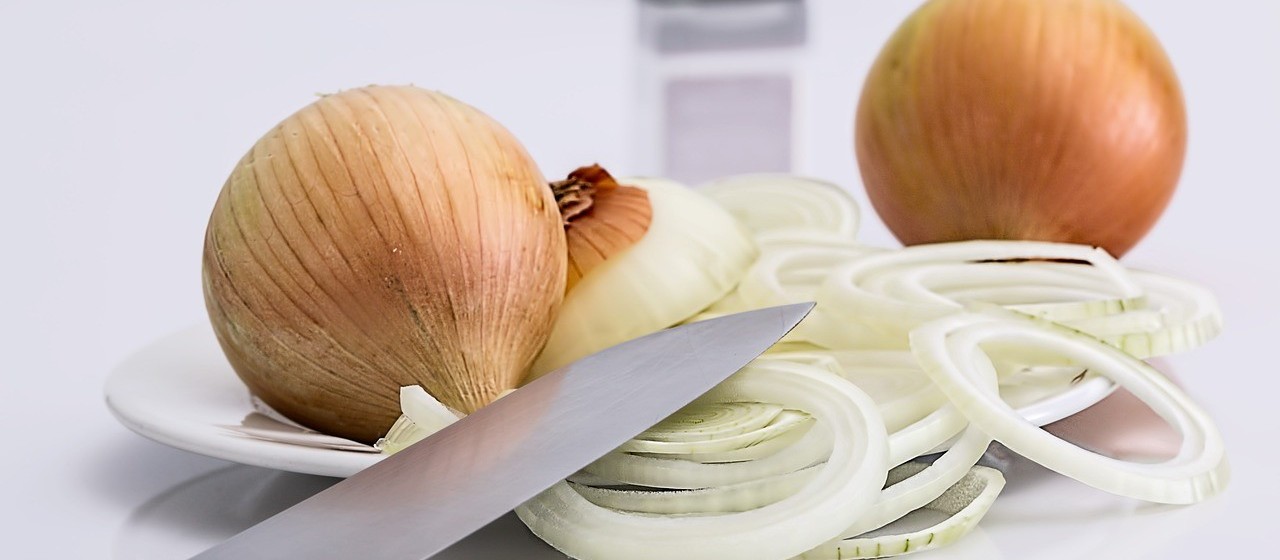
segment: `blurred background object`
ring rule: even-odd
[[[807,36],[807,15],[805,0],[641,0],[638,17],[640,45],[638,64],[640,105],[638,166],[694,185],[717,177],[746,172],[783,172],[792,170],[797,115],[795,91],[802,86],[799,59],[805,48]]]

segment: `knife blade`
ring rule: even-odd
[[[194,557],[200,560],[373,558],[392,560],[418,560],[435,555],[602,456],[697,398],[751,361],[793,328],[814,307],[812,303],[801,303],[740,313],[672,328],[608,348],[544,376],[417,443],[365,469]]]

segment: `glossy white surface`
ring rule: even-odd
[[[0,473],[0,557],[176,559],[328,485],[327,479],[240,466],[171,449],[134,435],[112,419],[101,397],[110,370],[150,341],[205,319],[199,287],[199,254],[204,225],[216,193],[235,161],[263,131],[318,92],[374,82],[410,82],[446,90],[494,115],[520,136],[550,176],[598,160],[620,174],[656,174],[664,170],[653,85],[667,75],[766,67],[794,76],[789,140],[756,147],[788,151],[791,169],[845,185],[865,204],[851,150],[852,106],[870,60],[913,2],[811,0],[805,46],[659,59],[637,46],[638,7],[629,0],[594,0],[353,3],[291,0],[267,3],[242,1],[197,4],[153,1],[0,3],[0,169],[4,169],[0,227],[4,302],[0,314],[0,419],[8,447]],[[1280,485],[1275,483],[1278,376],[1274,356],[1280,321],[1276,256],[1280,98],[1280,3],[1267,1],[1175,2],[1136,0],[1129,3],[1161,37],[1182,79],[1190,114],[1190,145],[1179,192],[1160,223],[1126,262],[1197,279],[1216,289],[1227,315],[1227,333],[1208,347],[1171,360],[1187,390],[1215,416],[1227,440],[1235,477],[1226,494],[1200,506],[1168,509],[1120,500],[1033,468],[1017,471],[981,531],[957,547],[919,558],[1259,558],[1270,537]],[[892,243],[885,229],[869,214],[862,230],[871,242]]]
[[[308,430],[295,424],[280,421],[277,413],[256,407],[247,389],[223,358],[211,327],[200,325],[164,337],[124,361],[104,384],[107,406],[119,421],[140,435],[177,448],[238,463],[300,473],[334,477],[346,477],[375,463],[382,456],[370,446]]]

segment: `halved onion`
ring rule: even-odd
[[[547,343],[525,379],[526,383],[557,368],[602,349],[682,322],[731,292],[758,253],[749,233],[727,211],[697,192],[674,181],[652,178],[619,178],[618,183],[642,189],[648,194],[653,218],[640,241],[595,266],[567,293]]]

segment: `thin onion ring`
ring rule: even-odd
[[[1010,312],[992,310],[985,313],[962,313],[942,318],[911,331],[911,347],[924,369],[968,420],[1017,453],[1059,473],[1111,493],[1154,502],[1176,504],[1196,503],[1220,492],[1226,485],[1229,474],[1222,438],[1209,416],[1154,368],[1124,352],[1077,331]],[[1093,372],[1111,378],[1143,401],[1181,433],[1184,439],[1176,456],[1158,464],[1140,464],[1102,456],[1065,442],[1026,421],[992,390],[992,381],[997,373],[980,345],[989,343],[1009,343],[1037,348],[1068,357]]]

